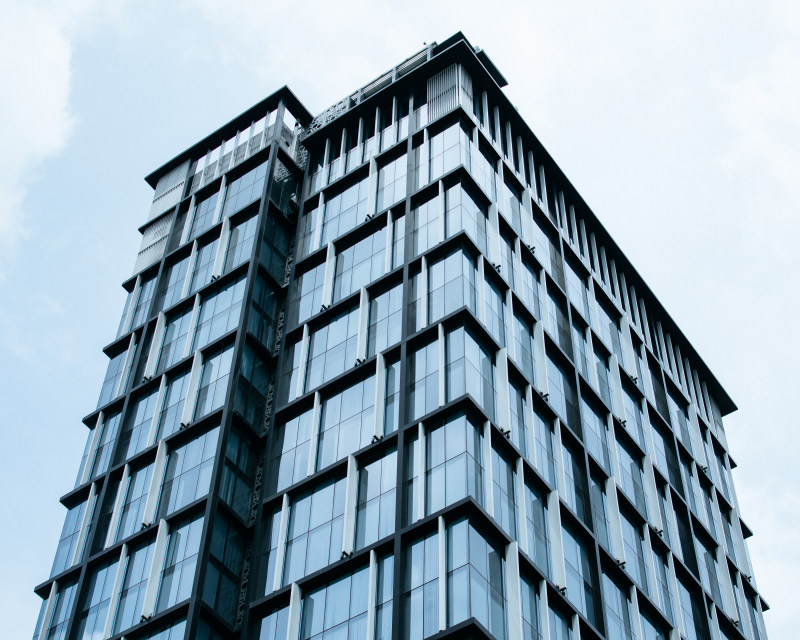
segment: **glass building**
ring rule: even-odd
[[[739,514],[722,418],[737,407],[502,92],[505,80],[486,54],[458,35],[430,45],[315,117],[284,87],[146,177],[154,192],[116,338],[103,350],[110,359],[96,408],[84,420],[89,432],[74,488],[61,499],[67,510],[50,577],[35,589],[43,600],[34,639],[75,639],[420,640],[424,638],[765,640],[764,603],[756,588],[746,542],[751,533]]]

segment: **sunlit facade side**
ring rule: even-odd
[[[506,81],[483,52],[459,35],[427,47],[314,118],[285,87],[147,177],[155,192],[117,337],[104,351],[110,357],[97,408],[83,420],[90,429],[75,489],[61,499],[68,511],[50,578],[35,589],[44,600],[33,638],[240,638],[270,640],[427,638],[764,640],[763,601],[757,591],[745,539],[752,534],[739,515],[722,418],[736,406],[501,91]]]

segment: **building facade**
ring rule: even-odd
[[[50,577],[35,589],[43,599],[34,639],[159,639],[201,638],[382,640],[397,638],[764,640],[764,602],[757,591],[745,540],[752,534],[739,515],[722,417],[735,409],[733,402],[502,92],[505,80],[489,58],[460,35],[432,44],[314,118],[284,87],[146,177],[155,191],[116,338],[104,349],[110,360],[96,409],[84,419],[89,432],[75,487],[61,499],[67,513]]]

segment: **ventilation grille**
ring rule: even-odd
[[[162,216],[145,227],[139,252],[136,261],[134,269],[134,274],[139,272],[160,260],[164,254],[169,233],[171,229],[175,215],[174,211],[166,215]]]

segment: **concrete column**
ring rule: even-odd
[[[367,358],[368,329],[369,327],[369,297],[366,288],[362,287],[360,290],[359,309],[359,325],[357,339],[357,349],[356,364],[363,363]]]
[[[117,493],[103,549],[108,548],[113,544],[117,534],[122,511],[130,482],[130,464],[125,464],[123,471],[123,475],[117,489]]]
[[[283,578],[283,572],[288,531],[290,512],[289,498],[288,493],[284,493],[282,499],[281,515],[280,519],[278,540],[276,550],[276,564],[272,587],[272,591],[278,590],[282,586]]]
[[[292,583],[291,587],[288,619],[286,636],[287,640],[297,640],[300,636],[301,613],[302,605],[302,596],[300,588],[296,583]]]
[[[358,480],[358,467],[354,455],[349,455],[347,461],[347,472],[345,490],[345,504],[343,530],[342,545],[342,553],[348,555],[353,553],[355,546],[355,533],[357,502]]]
[[[506,552],[505,556],[506,564],[505,580],[508,605],[507,617],[508,625],[508,640],[523,640],[523,631],[521,593],[519,561],[519,544],[515,541],[506,546]]]
[[[186,427],[192,422],[194,416],[195,404],[196,403],[203,363],[200,351],[196,351],[193,358],[192,366],[181,418],[181,426]]]
[[[91,522],[97,496],[97,483],[93,483],[90,488],[90,492],[88,497],[81,524],[78,540],[73,554],[70,560],[70,566],[73,566],[79,562],[83,554],[84,548],[87,538],[88,532]]]
[[[335,278],[336,252],[333,243],[329,241],[327,248],[322,296],[322,311],[333,303],[333,299]]]
[[[309,452],[307,472],[307,476],[312,475],[316,470],[316,464],[319,442],[319,434],[321,422],[322,403],[321,398],[321,394],[317,391],[314,395],[314,401],[312,413],[311,430],[309,446]]]
[[[212,281],[217,280],[223,273],[224,264],[231,236],[231,226],[229,217],[225,217],[222,223],[219,240],[211,277]]]
[[[498,427],[504,432],[508,432],[511,427],[511,417],[510,413],[508,363],[507,348],[503,348],[498,351],[497,356],[496,368],[497,388],[500,392],[496,394],[496,419]]]
[[[366,636],[365,640],[374,640],[375,636],[376,603],[377,601],[377,582],[378,574],[377,555],[374,549],[369,552],[369,578],[368,591],[367,614]]]
[[[197,260],[198,248],[198,243],[195,239],[193,243],[192,248],[187,267],[187,270],[182,289],[180,299],[182,300],[188,295],[191,288],[191,284]]]
[[[495,517],[493,486],[493,470],[492,447],[491,441],[492,439],[492,430],[490,421],[485,421],[483,427],[483,459],[484,489],[484,506],[489,515]]]
[[[149,526],[155,521],[156,511],[160,497],[160,491],[166,467],[167,457],[167,447],[166,443],[163,439],[159,443],[151,477],[148,493],[142,518],[142,526]]]
[[[122,585],[126,569],[128,550],[127,545],[123,544],[121,548],[115,577],[109,602],[102,638],[107,638],[111,637],[114,623],[119,603]]]
[[[384,355],[379,353],[376,357],[376,370],[374,412],[374,429],[373,438],[380,439],[384,436],[385,428],[385,413],[386,391],[386,363]]]
[[[446,549],[446,533],[445,524],[443,516],[438,516],[438,590],[439,604],[438,608],[439,618],[439,631],[444,631],[447,627],[447,596]]]
[[[155,374],[161,348],[162,347],[166,321],[166,317],[163,312],[159,312],[157,319],[155,328],[143,374],[143,381],[150,380]]]
[[[160,417],[166,398],[167,376],[162,376],[160,382],[158,393],[155,404],[149,432],[148,433],[146,442],[146,446],[150,446],[155,443],[158,435]]]
[[[148,619],[154,615],[160,580],[160,575],[164,565],[167,548],[169,529],[165,520],[161,519],[159,522],[151,566],[146,589],[144,596],[141,615],[143,619]]]

